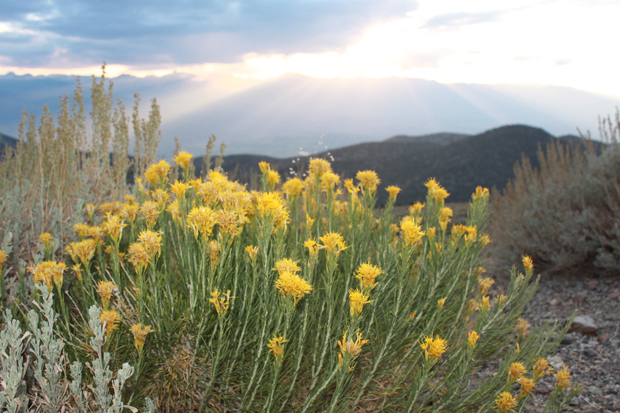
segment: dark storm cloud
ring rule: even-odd
[[[51,0],[17,5],[14,0],[0,0],[0,22],[10,22],[17,32],[0,33],[0,54],[15,60],[18,65],[44,64],[51,59],[98,63],[105,59],[110,63],[129,64],[167,63],[184,64],[237,61],[245,53],[277,53],[318,52],[343,48],[360,36],[367,27],[398,17],[416,8],[415,0],[245,0],[233,1],[216,0],[138,1],[116,0],[99,1],[85,0]],[[36,56],[28,57],[24,50],[17,50],[16,41],[23,48],[36,50]]]

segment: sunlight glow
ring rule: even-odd
[[[619,65],[614,52],[609,50],[609,44],[620,36],[620,26],[615,23],[620,12],[620,3],[601,0],[551,0],[543,2],[530,0],[477,0],[465,3],[460,0],[418,0],[419,7],[404,17],[368,29],[356,43],[341,51],[327,51],[319,53],[265,54],[247,53],[240,62],[230,63],[207,62],[203,64],[183,66],[164,65],[150,68],[115,65],[107,65],[107,76],[112,77],[125,74],[141,77],[184,73],[194,76],[198,81],[226,75],[244,79],[265,80],[288,73],[294,73],[321,78],[356,78],[414,77],[446,83],[480,83],[543,84],[567,86],[598,93],[620,96],[620,82],[616,81]],[[74,75],[100,75],[100,67],[65,68],[36,68],[14,67],[0,55],[0,74],[8,73],[42,75],[58,73]],[[6,22],[0,22],[0,33],[21,30]]]

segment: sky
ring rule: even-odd
[[[235,91],[254,80],[273,79],[289,72],[321,78],[368,78],[411,77],[447,83],[520,84],[560,85],[620,98],[620,60],[612,45],[620,36],[620,1],[614,0],[228,0],[105,0],[0,0],[0,75],[9,73],[38,75],[61,74],[98,75],[103,61],[107,62],[108,77],[126,74],[142,77],[150,75],[187,74],[197,81],[221,84],[222,93]]]

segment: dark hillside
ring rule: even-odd
[[[15,148],[17,144],[18,140],[7,135],[1,134],[0,132],[0,154],[4,153],[6,147],[8,147]]]
[[[378,194],[380,203],[388,199],[383,189],[388,185],[396,185],[402,188],[396,203],[404,205],[424,200],[426,192],[424,183],[433,176],[450,192],[449,202],[467,202],[477,186],[502,189],[514,175],[513,166],[525,154],[537,166],[536,154],[539,147],[544,147],[553,140],[574,141],[580,138],[573,136],[555,138],[542,129],[523,125],[509,125],[490,130],[474,136],[447,133],[415,137],[398,136],[379,142],[363,143],[338,149],[316,155],[331,160],[334,171],[345,178],[353,178],[359,170],[375,170],[382,181]],[[250,155],[225,156],[223,167],[236,178],[248,183],[251,175],[258,172],[258,162],[263,160],[271,163],[272,168],[278,170],[285,180],[289,175],[290,169],[297,170],[307,164],[309,158],[290,158],[282,159]]]

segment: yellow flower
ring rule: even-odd
[[[360,185],[364,188],[372,192],[376,191],[376,189],[380,182],[380,180],[375,172],[370,170],[364,171],[359,171],[356,176],[356,180],[360,181]]]
[[[104,310],[108,310],[110,299],[113,292],[117,287],[113,282],[105,281],[99,281],[97,291],[100,296],[102,301],[102,305]]]
[[[113,310],[109,311],[103,310],[100,315],[100,320],[104,325],[106,329],[106,336],[110,336],[115,329],[117,329],[119,323],[121,319],[119,314]]]
[[[308,248],[310,257],[315,257],[319,254],[318,253],[319,248],[318,248],[316,240],[315,240],[311,238],[311,239],[306,240],[304,243],[304,247]]]
[[[151,195],[153,200],[157,203],[160,212],[164,210],[165,208],[166,203],[169,201],[170,197],[168,193],[160,188],[159,188],[154,191],[151,191]]]
[[[410,216],[406,216],[401,220],[400,227],[403,233],[403,236],[408,246],[417,243],[425,234],[425,232],[421,230],[421,226],[417,224],[414,218]]]
[[[445,352],[447,348],[446,344],[446,340],[442,339],[438,336],[435,339],[431,336],[424,336],[424,343],[420,342],[420,346],[425,353],[425,357],[428,361],[429,356],[435,361],[442,356]]]
[[[515,362],[510,365],[509,370],[509,374],[508,379],[511,383],[522,377],[524,373],[528,372],[527,371],[524,365],[520,362]]]
[[[389,194],[389,198],[391,202],[394,202],[395,201],[398,194],[401,190],[402,189],[397,186],[391,185],[387,187],[386,190]]]
[[[489,195],[489,190],[480,186],[478,186],[475,191],[475,192],[472,196],[472,197],[475,203],[483,199],[488,199]]]
[[[323,174],[327,172],[333,172],[330,163],[324,159],[316,158],[310,160],[309,167],[309,173],[312,175],[319,176],[319,177]]]
[[[42,233],[39,238],[39,243],[43,244],[44,248],[46,251],[50,250],[50,252],[53,245],[53,236],[49,233],[45,232],[47,233]]]
[[[155,331],[149,326],[144,326],[140,323],[131,326],[130,330],[134,337],[134,345],[140,354],[143,349],[146,338],[148,334]]]
[[[300,267],[297,264],[297,262],[290,260],[292,259],[284,258],[276,263],[276,268],[275,266],[274,270],[277,270],[279,274],[281,274],[286,271],[293,273],[300,271]]]
[[[472,349],[474,349],[479,338],[479,334],[475,331],[472,331],[468,333],[468,338],[467,342],[468,346]]]
[[[448,297],[445,297],[439,300],[438,301],[438,306],[441,311],[444,308],[446,299]]]
[[[221,232],[229,234],[233,236],[239,235],[241,231],[241,227],[238,226],[245,221],[245,216],[235,211],[222,209],[218,211],[216,219],[219,226]]]
[[[129,222],[133,224],[138,213],[140,208],[140,204],[134,202],[133,203],[129,203],[123,204],[123,211],[122,209],[121,215],[128,219],[130,221]]]
[[[270,163],[264,161],[260,161],[262,162],[259,162],[259,168],[262,174],[264,175],[268,174],[267,173],[270,169]]]
[[[70,243],[68,247],[67,246],[67,251],[71,257],[74,262],[80,262],[86,267],[88,263],[93,257],[95,252],[96,246],[96,241],[92,239],[87,239],[82,241]]]
[[[527,255],[526,255],[522,257],[523,264],[527,272],[533,272],[533,263],[531,257],[530,257]]]
[[[340,182],[340,177],[337,175],[331,172],[324,172],[326,173],[322,174],[320,179],[321,181],[321,189],[324,191],[328,192],[333,191],[334,187]]]
[[[490,297],[488,296],[484,296],[481,301],[480,304],[480,309],[483,311],[489,311],[490,309],[490,302],[489,304]]]
[[[144,245],[146,249],[151,257],[159,255],[161,248],[161,244],[162,238],[161,234],[148,230],[141,232],[138,237],[138,242]]]
[[[287,199],[298,195],[302,192],[303,188],[303,182],[298,178],[292,178],[282,185],[282,191],[287,195]]]
[[[478,280],[479,288],[478,295],[483,296],[481,295],[486,295],[489,290],[491,287],[495,282],[492,278],[488,277],[484,277],[486,278],[481,278]]]
[[[209,207],[200,207],[198,208],[194,208],[187,214],[187,227],[192,230],[196,239],[200,236],[207,240],[212,234],[212,230],[216,223],[217,214]]]
[[[421,212],[425,205],[424,203],[417,202],[415,203],[409,207],[409,213],[413,216],[418,216]]]
[[[246,247],[245,250],[248,254],[250,258],[253,262],[256,260],[257,255],[259,251],[259,247],[258,246],[254,246],[250,245]]]
[[[270,188],[275,188],[276,185],[280,182],[281,178],[280,179],[280,174],[276,171],[269,169],[266,176],[267,183]]]
[[[530,323],[522,318],[518,318],[516,326],[516,328],[518,332],[518,337],[520,338],[524,338],[528,335],[530,327]]]
[[[177,156],[173,157],[174,162],[178,164],[184,170],[188,168],[193,157],[193,155],[189,153],[184,151],[180,151]]]
[[[373,289],[377,284],[375,281],[376,277],[382,274],[382,270],[379,268],[369,263],[364,263],[359,266],[356,272],[355,277],[360,280],[360,285],[363,290]]]
[[[508,297],[507,296],[503,294],[499,294],[497,297],[496,302],[497,302],[497,306],[503,306],[506,301]]]
[[[535,363],[533,367],[533,377],[534,381],[538,381],[541,378],[547,375],[550,375],[553,369],[549,365],[548,361],[547,360],[543,358],[539,358]]]
[[[89,225],[82,223],[78,223],[74,225],[74,230],[80,239],[87,237],[89,233]]]
[[[79,263],[74,265],[71,268],[76,275],[79,281],[81,282],[82,280],[81,266]]]
[[[440,186],[434,178],[430,178],[425,184],[428,189],[428,193],[431,197],[435,198],[436,202],[443,203],[444,199],[448,197],[449,193],[442,187]]]
[[[564,390],[571,385],[571,380],[570,382],[571,374],[565,364],[554,376],[555,376],[557,380],[556,387],[560,389],[562,391]]]
[[[356,198],[359,191],[359,187],[354,185],[353,180],[354,179],[345,179],[344,181],[344,185],[345,187],[351,195],[352,199],[352,203]]]
[[[256,208],[258,213],[258,216],[273,221],[274,226],[274,230],[278,229],[282,227],[286,227],[289,217],[288,211],[279,193],[275,192],[269,192],[265,193],[262,193],[258,196]]]
[[[88,215],[91,222],[92,222],[93,217],[96,209],[95,205],[91,204],[86,204],[85,207],[87,214]]]
[[[65,263],[58,263],[54,261],[45,261],[33,266],[29,266],[28,269],[33,275],[35,284],[44,281],[49,292],[52,292],[54,283],[60,292],[63,281],[63,273],[66,267]]]
[[[179,199],[183,199],[186,192],[189,188],[189,185],[183,182],[181,182],[177,180],[174,184],[171,184],[171,192],[175,194],[178,200]]]
[[[160,212],[158,205],[154,202],[150,201],[146,201],[141,205],[140,210],[141,214],[146,221],[147,227],[151,228],[157,221],[158,216]]]
[[[513,408],[517,406],[518,403],[510,393],[506,391],[501,393],[495,401],[496,407],[499,413],[507,413],[513,410]]]
[[[167,177],[170,170],[170,165],[164,160],[162,160],[158,163],[150,166],[145,173],[145,177],[150,184],[154,186],[159,181],[163,181],[167,180]]]
[[[224,315],[228,309],[230,304],[230,299],[235,297],[230,297],[230,290],[225,294],[220,293],[216,288],[211,294],[212,298],[209,299],[210,302],[214,304],[218,316]]]
[[[275,358],[279,366],[282,361],[284,355],[284,351],[282,345],[289,340],[284,339],[284,336],[280,335],[279,337],[274,335],[267,345],[270,350]]]
[[[0,269],[1,269],[4,263],[7,259],[7,255],[6,252],[0,249]]]
[[[281,273],[276,281],[276,287],[283,295],[288,294],[292,296],[295,304],[306,294],[310,293],[312,289],[311,285],[305,280],[299,276],[289,271],[285,271]]]
[[[149,252],[145,246],[141,243],[137,242],[130,245],[128,250],[129,256],[129,260],[134,266],[136,273],[141,274],[144,269],[151,259]]]
[[[181,224],[182,222],[182,218],[180,206],[179,204],[179,200],[178,199],[173,202],[170,203],[166,209],[170,213],[172,217],[174,222]]]
[[[126,225],[120,216],[108,213],[105,223],[104,221],[101,226],[102,228],[112,240],[113,242],[117,243],[120,241],[122,234],[122,230]]]
[[[340,349],[339,360],[339,367],[341,367],[343,363],[343,359],[345,360],[347,365],[361,352],[362,346],[368,342],[368,340],[362,340],[362,333],[357,332],[357,337],[356,342],[349,338],[347,341],[347,333],[345,332],[342,339],[337,342]]]
[[[373,302],[368,300],[369,296],[363,293],[365,292],[356,289],[349,289],[350,307],[350,315],[353,317],[358,316],[362,311],[364,303],[365,304]]]
[[[535,382],[530,378],[525,377],[521,377],[518,381],[521,385],[520,390],[520,398],[523,398],[527,396],[535,386]]]
[[[321,237],[320,236],[320,240],[323,244],[322,248],[323,248],[329,253],[333,253],[338,256],[340,252],[348,248],[341,234],[333,232],[330,232]]]

